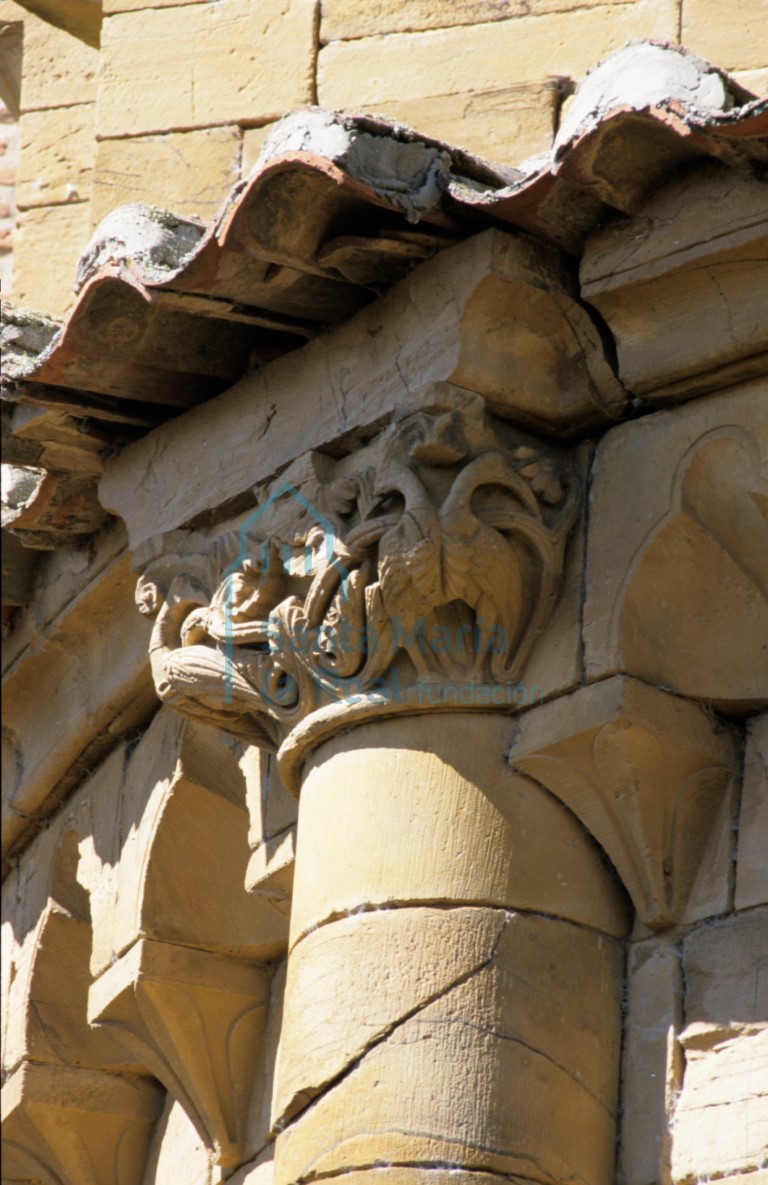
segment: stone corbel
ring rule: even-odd
[[[94,983],[89,997],[90,1023],[112,1030],[180,1101],[220,1166],[236,1167],[249,1157],[247,1125],[248,1109],[265,1026],[270,977],[267,971],[233,958],[146,939],[138,942]]]
[[[215,732],[161,710],[120,771],[101,786],[101,822],[83,846],[79,875],[92,891],[94,916],[93,981],[87,1005],[93,1032],[120,1049],[124,1059],[147,1068],[183,1107],[215,1161],[224,1167],[242,1163],[253,1149],[247,1123],[262,1049],[262,1037],[271,972],[266,965],[285,951],[289,926],[273,901],[248,894],[243,886],[249,858],[244,780],[231,743]],[[109,797],[117,780],[120,795],[111,804]]]
[[[521,717],[519,730],[509,758],[513,767],[543,784],[577,816],[606,851],[629,892],[640,920],[651,929],[662,929],[682,921],[719,817],[729,817],[738,754],[733,736],[698,705],[629,678],[616,676],[543,706]],[[717,886],[727,883],[727,869],[715,868]],[[710,910],[718,913],[727,906],[724,901]]]
[[[39,1181],[44,1185],[133,1185],[143,1177],[148,1146],[162,1101],[162,1090],[156,1082],[145,1077],[127,1077],[84,1068],[23,1062],[3,1087],[2,1095],[3,1149],[3,1181]]]

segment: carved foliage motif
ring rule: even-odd
[[[239,528],[212,539],[188,536],[181,540],[178,557],[148,564],[137,594],[141,610],[157,616],[150,650],[158,695],[179,711],[212,722],[249,741],[275,748],[289,729],[317,706],[366,697],[385,703],[413,696],[418,686],[459,682],[479,687],[514,685],[553,608],[559,591],[564,547],[580,501],[579,482],[565,455],[507,427],[486,414],[481,398],[442,384],[368,446],[339,462],[314,454],[288,473]]]

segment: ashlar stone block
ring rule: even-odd
[[[627,972],[627,1008],[622,1049],[622,1117],[618,1156],[617,1178],[621,1185],[657,1185],[668,1173],[670,1150],[669,1121],[682,1075],[682,1061],[678,1038],[682,1024],[683,988],[681,951],[674,943],[649,939],[632,945],[628,953]]]
[[[583,0],[438,0],[380,0],[373,6],[362,5],[353,0],[324,0],[322,5],[321,38],[323,42],[355,39],[384,33],[421,31],[431,29],[441,29],[459,25],[477,25],[489,22],[589,7]],[[106,0],[126,6],[139,0]]]
[[[94,141],[95,103],[60,108],[25,112],[20,120],[21,149],[16,196],[19,208],[56,205],[74,201],[88,201],[91,195],[92,170],[96,147]]]
[[[653,684],[732,712],[758,708],[768,700],[768,524],[761,509],[768,494],[764,470],[768,452],[768,380],[758,380],[676,409],[623,425],[609,432],[598,445],[593,472],[584,615],[585,663],[589,681],[623,670]]]
[[[445,94],[439,93],[401,99],[393,98],[372,104],[377,113],[407,125],[427,136],[461,146],[478,156],[503,165],[549,150],[554,137],[562,87],[556,80],[537,83],[532,82]]]
[[[711,163],[694,169],[662,186],[630,217],[597,231],[586,244],[581,265],[582,296],[598,309],[616,341],[620,377],[629,390],[654,402],[679,401],[768,373],[768,328],[761,312],[768,300],[768,188],[763,180]]]
[[[14,300],[20,304],[57,317],[64,314],[74,301],[74,280],[77,262],[90,234],[90,208],[86,201],[77,201],[64,204],[30,208],[19,213],[14,241]],[[56,259],[56,268],[49,266],[52,259]]]
[[[676,1185],[689,1185],[713,1174],[747,1173],[765,1167],[768,1162],[768,1089],[768,1026],[742,1031],[691,1025],[681,1035],[686,1063],[682,1092],[675,1113],[672,1158],[672,1178]]]
[[[99,51],[78,38],[40,18],[24,10],[23,79],[21,99],[22,112],[80,104],[95,101],[99,66]]]
[[[746,1026],[768,1023],[768,907],[751,910],[698,928],[686,937],[684,945],[684,965],[686,984],[686,1018],[689,1024],[694,1022],[715,1027],[726,1027],[730,1022]]]
[[[188,4],[181,22],[175,8],[152,8],[109,16],[103,21],[98,111],[98,133],[102,138],[179,130],[244,121],[261,122],[278,117],[288,108],[311,101],[314,69],[314,0],[264,0],[255,6],[248,0],[231,0],[225,5],[214,3]]]
[[[518,82],[541,81],[558,75],[580,77],[600,59],[632,38],[677,38],[678,6],[671,0],[642,0],[631,5],[525,17],[513,20],[354,40],[333,43],[320,51],[318,69],[319,101],[330,107],[375,106],[435,94],[458,94],[466,91],[469,78],[477,91],[507,85],[511,77]]]
[[[766,10],[761,0],[736,0],[730,3],[726,0],[685,0],[682,9],[681,41],[689,49],[729,70],[765,67],[768,62],[768,48],[766,44]]]
[[[101,140],[97,148],[90,222],[95,226],[114,209],[124,204],[140,202],[169,209],[176,214],[208,221],[213,218],[228,192],[239,178],[242,133],[238,127],[208,129],[155,136],[140,136],[115,140]]]

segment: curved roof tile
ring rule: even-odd
[[[74,305],[62,325],[22,310],[7,309],[3,331],[6,459],[62,473],[93,473],[94,457],[229,387],[250,369],[298,347],[324,327],[349,317],[430,255],[489,226],[519,228],[578,257],[586,237],[613,212],[633,213],[653,187],[680,165],[699,158],[715,158],[734,168],[753,172],[768,167],[768,100],[755,100],[715,68],[677,47],[642,42],[625,48],[595,68],[575,92],[551,151],[514,169],[501,168],[376,116],[311,108],[289,115],[274,128],[250,178],[236,185],[209,226],[145,205],[121,207],[104,219],[79,262]],[[34,443],[14,437],[14,423],[32,409],[44,421]],[[35,546],[33,507],[19,509],[25,542]],[[51,528],[41,507],[39,544],[51,546]],[[93,529],[87,514],[63,535]]]

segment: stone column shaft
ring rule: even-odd
[[[509,721],[494,715],[451,714],[372,721],[322,744],[307,763],[301,796],[292,933],[273,1120],[283,1128],[276,1151],[276,1185],[358,1170],[369,1179],[384,1166],[405,1182],[426,1169],[449,1168],[467,1178],[490,1172],[540,1182],[581,1181],[603,1185],[612,1181],[621,1021],[623,894],[580,825],[545,790],[505,766]]]

